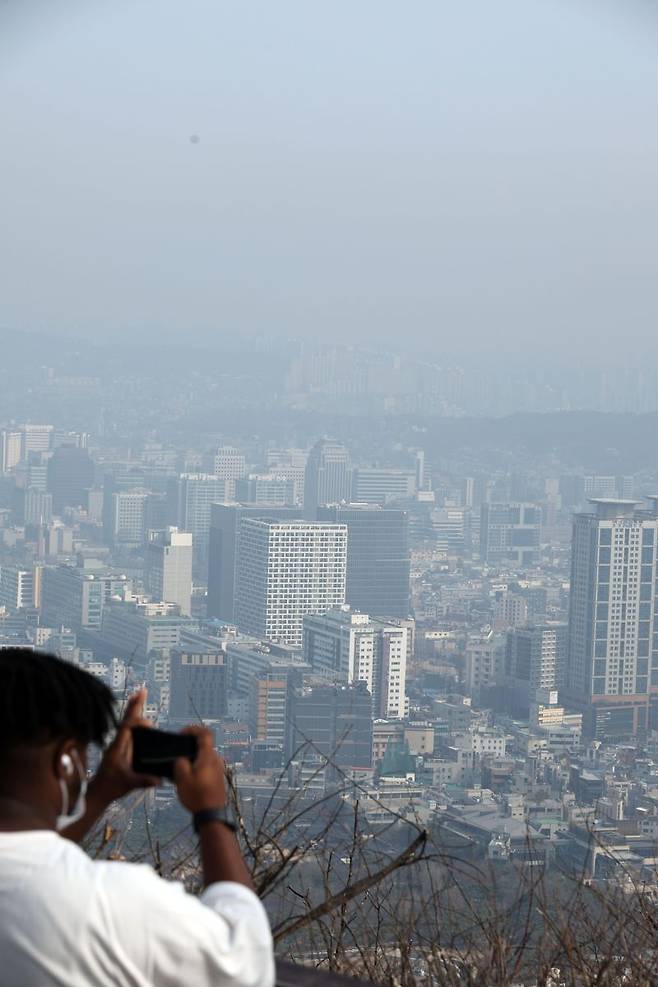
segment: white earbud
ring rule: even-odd
[[[69,754],[65,753],[61,755],[60,761],[66,773],[69,777],[73,772],[73,763],[71,758]]]

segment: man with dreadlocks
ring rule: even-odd
[[[194,762],[181,758],[174,767],[179,802],[192,814],[199,836],[205,889],[199,898],[186,894],[181,885],[163,880],[147,865],[92,860],[76,844],[113,801],[136,789],[156,784],[159,779],[135,774],[132,769],[132,728],[141,723],[145,691],[134,694],[94,777],[87,783],[87,748],[91,743],[101,747],[115,724],[112,693],[106,685],[76,666],[40,652],[0,648],[0,984],[4,987],[119,987],[178,987],[183,984],[195,987],[271,987],[274,981],[272,940],[265,912],[255,893],[235,835],[222,810],[226,803],[224,762],[214,750],[211,732],[202,728],[187,728],[197,736],[198,754]]]

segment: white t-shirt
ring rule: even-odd
[[[161,879],[148,865],[92,860],[76,845],[51,831],[40,830],[14,833],[0,833],[0,986],[5,987],[136,987],[272,987],[275,978],[272,939],[266,914],[256,895],[240,884],[229,882],[214,883],[198,898],[186,893],[182,885]]]

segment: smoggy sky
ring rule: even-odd
[[[561,346],[581,356],[599,341],[611,343],[606,360],[630,346],[643,363],[642,346],[658,352],[658,16],[641,0],[329,0],[226,2],[222,0],[0,0],[0,326],[102,336],[135,332],[202,338],[236,332],[359,341],[396,340],[438,355],[482,348],[502,355],[520,346],[552,357]]]

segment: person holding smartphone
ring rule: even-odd
[[[200,842],[204,889],[199,898],[186,893],[181,885],[161,879],[149,865],[92,860],[77,844],[113,802],[134,790],[159,783],[159,778],[135,773],[132,766],[132,728],[141,725],[145,691],[141,690],[130,699],[123,719],[92,780],[87,780],[87,749],[91,743],[101,746],[115,725],[111,689],[79,667],[42,653],[10,648],[0,650],[0,970],[0,985],[11,987],[121,987],[178,987],[184,985],[223,987],[272,987],[275,979],[272,938],[266,914],[255,892],[226,808],[225,765],[214,749],[212,732],[200,727],[187,728],[197,741],[196,758],[176,760],[173,772],[180,803],[191,813]]]

